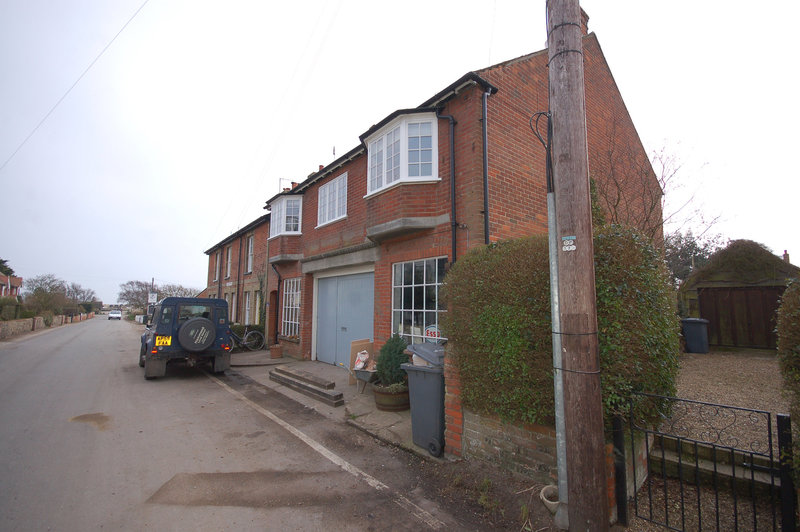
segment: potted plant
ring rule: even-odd
[[[376,371],[378,382],[373,385],[373,390],[377,409],[384,411],[400,411],[409,409],[409,398],[406,372],[401,368],[401,364],[408,362],[409,358],[406,352],[407,344],[399,335],[395,334],[381,347],[376,363]]]

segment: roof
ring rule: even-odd
[[[685,281],[684,286],[688,289],[706,287],[773,286],[785,285],[788,280],[794,278],[800,279],[800,268],[789,263],[773,254],[761,244],[750,240],[734,240],[727,247],[716,252],[710,257],[708,264],[697,270]]]
[[[270,214],[267,213],[249,223],[248,225],[240,229],[219,242],[204,252],[205,254],[210,255],[215,250],[233,241],[257,227],[269,221]]]
[[[473,85],[478,85],[486,92],[494,95],[499,89],[475,72],[469,72],[415,108],[396,110],[372,126],[359,136],[361,143],[344,155],[318,171],[311,174],[303,182],[289,190],[285,190],[269,198],[265,203],[264,209],[268,209],[271,202],[281,196],[299,194],[316,182],[331,174],[346,163],[365,152],[364,139],[394,119],[404,114],[428,112],[434,112],[440,107],[442,103],[451,98],[466,87]]]

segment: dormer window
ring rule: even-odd
[[[402,182],[427,182],[438,180],[438,141],[437,120],[434,113],[404,114],[365,139],[368,149],[368,194],[372,194]]]
[[[301,235],[302,197],[292,197],[281,197],[274,200],[270,205],[271,216],[270,223],[270,238],[282,235]]]

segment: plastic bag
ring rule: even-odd
[[[358,352],[355,360],[354,369],[358,370],[363,369],[366,367],[369,358],[369,354],[367,350],[363,350]]]

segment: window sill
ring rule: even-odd
[[[328,221],[322,224],[317,225],[314,229],[319,229],[333,224],[337,222],[342,221],[347,219],[347,215],[340,217],[333,220]]]
[[[296,336],[288,336],[278,335],[278,340],[299,344],[300,342],[300,338]]]

